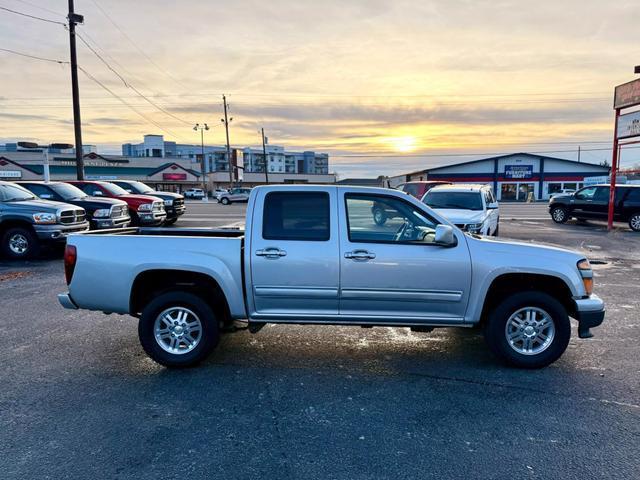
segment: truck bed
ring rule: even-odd
[[[100,230],[69,236],[67,244],[76,247],[78,258],[69,290],[80,308],[120,313],[130,313],[130,295],[134,289],[136,278],[143,273],[178,271],[196,272],[210,277],[218,283],[225,294],[232,314],[237,318],[242,318],[246,315],[243,293],[243,268],[244,231],[239,229],[135,227],[129,228]]]
[[[197,228],[147,227],[128,227],[126,228],[117,228],[113,229],[93,230],[84,232],[81,234],[90,236],[99,235],[143,236],[176,236],[199,237],[212,237],[235,238],[239,238],[244,236],[244,230],[233,228],[209,228],[205,227]]]

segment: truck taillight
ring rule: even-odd
[[[67,285],[69,285],[71,282],[75,267],[77,258],[77,251],[75,246],[71,245],[66,245],[64,256],[64,262],[65,276]]]

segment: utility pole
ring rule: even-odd
[[[202,183],[203,189],[207,199],[208,197],[208,190],[207,185],[208,183],[206,177],[205,159],[204,140],[204,131],[209,129],[208,125],[205,123],[202,125],[196,123],[192,130],[196,131],[200,130],[201,136],[201,165]]]
[[[229,170],[230,188],[234,187],[233,186],[233,182],[234,174],[233,176],[231,153],[230,149],[229,132],[229,122],[233,120],[233,118],[228,118],[227,104],[225,95],[223,95],[224,115],[224,119],[221,119],[225,126],[226,136],[226,147],[228,163]]]
[[[581,158],[581,148],[579,145],[577,155],[577,161],[580,162]]]
[[[84,180],[84,172],[83,149],[81,129],[81,125],[80,106],[78,77],[75,27],[77,23],[82,24],[84,20],[83,16],[74,12],[74,0],[68,0],[69,11],[68,16],[70,44],[70,59],[72,88],[73,110],[74,122],[75,144],[75,150],[77,177],[78,180]]]
[[[265,179],[267,185],[269,183],[268,174],[268,164],[266,150],[266,143],[265,139],[264,128],[261,128],[262,139],[263,155],[264,161],[265,175]]]

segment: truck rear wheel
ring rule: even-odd
[[[629,226],[632,230],[636,232],[640,231],[640,212],[636,212],[629,217]]]
[[[32,258],[37,255],[40,247],[39,242],[35,234],[29,228],[21,227],[14,227],[8,229],[2,236],[2,243],[1,248],[4,256],[13,259],[27,259]]]
[[[529,291],[513,294],[507,297],[491,311],[484,327],[485,340],[492,352],[508,365],[523,368],[539,368],[547,366],[557,360],[567,348],[571,332],[571,325],[565,308],[558,300],[543,292],[537,291]]]
[[[146,353],[156,362],[167,367],[187,367],[195,365],[205,359],[217,345],[220,337],[218,321],[209,305],[196,295],[185,291],[170,291],[162,294],[154,298],[143,310],[139,321],[138,330],[140,342]]]

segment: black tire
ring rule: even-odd
[[[629,218],[629,226],[632,230],[636,232],[640,231],[640,212],[634,212]]]
[[[172,218],[165,221],[164,224],[165,225],[172,225],[176,223],[178,219],[177,216],[176,218]]]
[[[227,197],[223,197],[220,201],[223,205],[229,205],[231,203],[229,199]]]
[[[561,206],[557,206],[552,209],[550,213],[551,213],[552,220],[556,223],[562,224],[566,223],[569,219],[569,214],[566,208]]]
[[[499,222],[496,226],[496,228],[493,234],[494,238],[495,237],[499,236]]]
[[[214,313],[208,304],[198,296],[185,291],[174,290],[155,297],[142,311],[138,326],[139,340],[146,353],[156,362],[167,367],[180,368],[194,366],[206,358],[218,344],[220,337],[219,324]],[[164,349],[156,339],[154,329],[156,320],[163,311],[176,307],[186,308],[195,314],[201,323],[201,331],[198,343],[192,350],[180,354],[172,353]]]
[[[374,208],[373,212],[373,219],[376,224],[376,225],[381,226],[385,224],[387,220],[387,216],[383,209],[378,208]]]
[[[558,300],[543,292],[537,291],[528,291],[509,295],[491,311],[484,325],[484,334],[485,340],[490,349],[497,357],[510,366],[533,369],[545,367],[554,362],[563,354],[567,347],[571,336],[571,327],[568,315],[565,308]],[[549,344],[542,350],[542,345],[538,344],[541,350],[538,354],[532,353],[526,354],[518,351],[516,346],[512,347],[507,338],[507,323],[512,315],[524,307],[530,307],[547,312],[555,328],[555,332]]]
[[[140,226],[140,221],[138,216],[136,212],[132,210],[129,211],[129,212],[131,220],[129,225],[133,227]]]
[[[1,245],[2,252],[6,258],[17,260],[34,258],[40,250],[40,244],[38,238],[32,230],[26,227],[13,227],[4,232],[2,236]],[[17,250],[24,248],[22,251]]]

